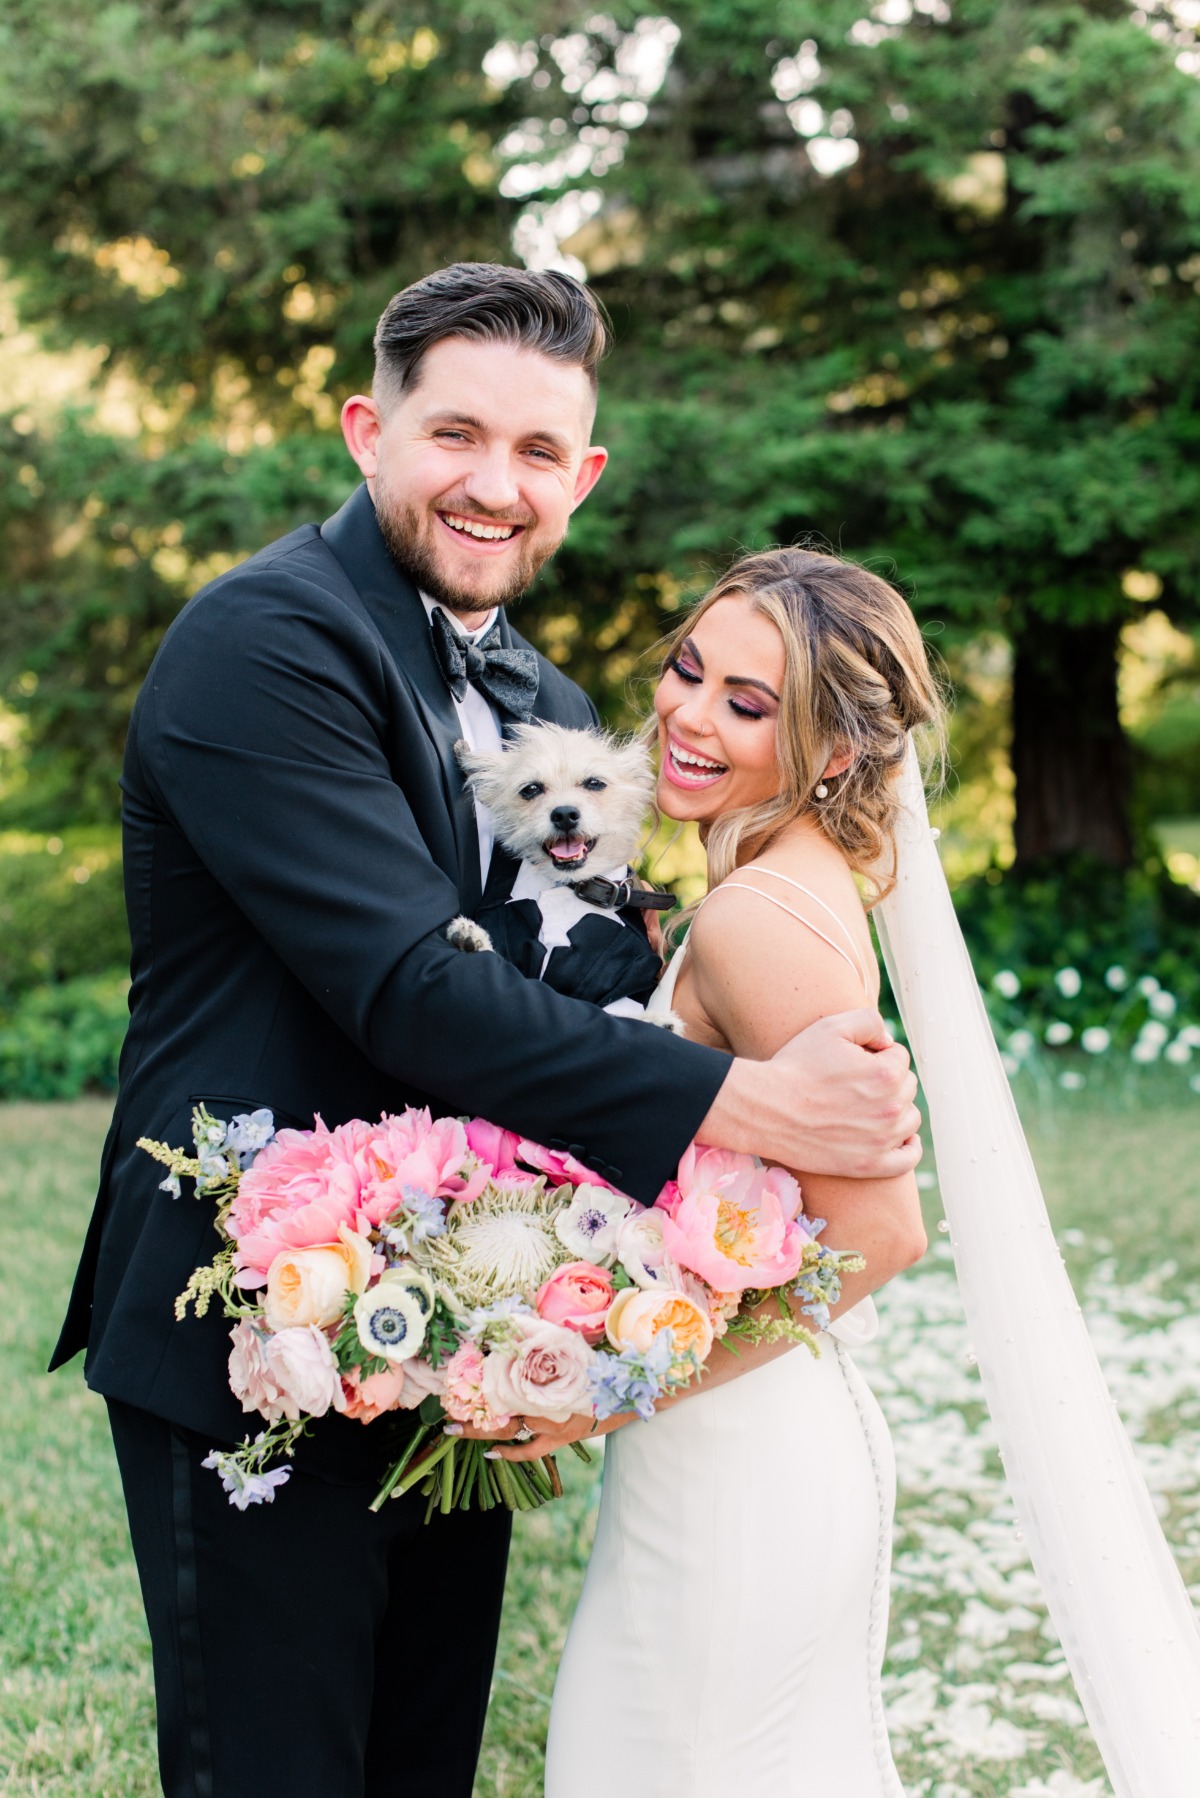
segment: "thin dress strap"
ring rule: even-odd
[[[853,938],[844,922],[828,904],[800,882],[775,870],[759,864],[748,864],[741,872],[755,871],[778,879],[798,890],[829,915],[850,944],[850,954],[809,919],[780,899],[750,884],[728,878],[706,895],[703,903],[716,892],[733,888],[752,892],[803,924],[821,939],[853,969],[863,987],[865,993],[869,995],[870,987]]]

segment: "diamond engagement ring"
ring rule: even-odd
[[[534,1439],[535,1432],[528,1425],[523,1417],[518,1419],[519,1427],[512,1439],[518,1443],[526,1443]]]

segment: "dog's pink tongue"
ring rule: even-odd
[[[551,845],[549,851],[552,857],[559,860],[576,860],[586,848],[585,840],[580,837],[563,842],[557,842]]]

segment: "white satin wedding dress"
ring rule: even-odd
[[[547,1751],[545,1798],[813,1798],[904,1798],[888,1744],[879,1686],[886,1634],[895,1468],[887,1425],[847,1349],[875,1335],[875,1308],[868,1298],[832,1325],[816,1359],[803,1346],[708,1393],[702,1390],[647,1423],[632,1423],[608,1438],[596,1541],[556,1684]],[[684,950],[678,952],[651,1008],[669,1007]]]

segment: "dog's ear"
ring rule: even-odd
[[[647,745],[637,736],[623,739],[614,737],[609,739],[614,773],[633,791],[645,797],[647,804],[654,790],[655,778],[652,763]]]
[[[455,757],[462,772],[468,779],[488,773],[498,765],[503,754],[503,750],[480,751],[472,749],[465,739],[459,739],[454,746]]]

